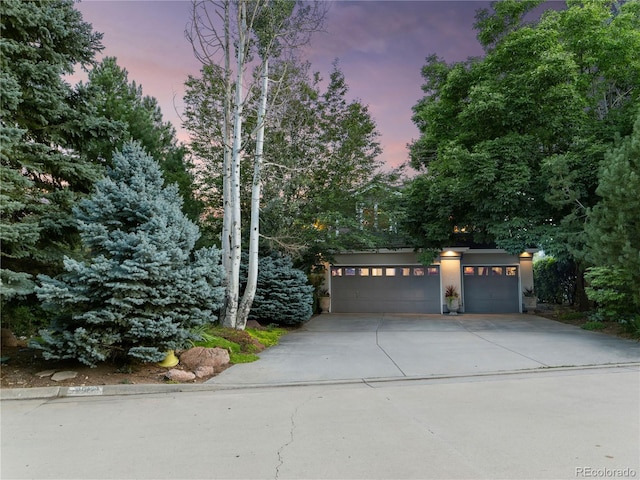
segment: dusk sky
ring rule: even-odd
[[[408,160],[407,144],[419,135],[411,119],[413,105],[422,97],[420,72],[427,56],[434,53],[451,63],[483,54],[472,26],[476,10],[489,7],[490,2],[480,1],[337,1],[331,2],[325,32],[315,34],[304,55],[311,63],[313,71],[319,71],[326,79],[336,58],[350,88],[349,99],[357,99],[369,107],[381,135],[382,159],[390,169]],[[189,74],[198,75],[201,66],[194,56],[184,33],[190,15],[190,1],[144,1],[84,0],[76,6],[93,29],[104,34],[102,55],[116,56],[119,65],[129,71],[129,80],[141,85],[144,94],[157,98],[165,119],[174,125],[182,141],[189,135],[181,129],[179,116],[182,111],[183,84]]]

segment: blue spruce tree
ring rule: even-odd
[[[314,287],[310,285],[304,272],[294,267],[290,258],[279,254],[275,253],[268,256],[260,257],[259,262],[257,284],[255,297],[248,318],[261,321],[286,325],[293,325],[305,322],[312,316],[313,294]],[[245,256],[241,271],[241,284],[246,283],[247,268]]]
[[[147,362],[160,361],[168,350],[180,348],[193,337],[190,328],[214,320],[223,300],[222,275],[219,250],[212,248],[193,251],[200,231],[181,211],[182,200],[176,186],[163,187],[163,178],[158,164],[136,143],[129,143],[113,156],[113,166],[104,179],[98,182],[91,197],[81,202],[74,210],[82,240],[84,259],[64,258],[65,273],[54,279],[44,275],[38,277],[42,285],[35,290],[45,309],[56,312],[56,318],[48,330],[41,331],[43,356],[49,359],[75,359],[92,366],[109,358],[128,356]]]

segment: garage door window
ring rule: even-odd
[[[504,276],[502,275],[511,276],[517,276],[517,267],[488,266],[480,266],[476,267],[472,266],[463,266],[463,274],[466,276]]]
[[[331,275],[334,277],[410,277],[439,276],[439,268],[436,266],[429,267],[331,267]],[[465,267],[465,274],[467,271],[467,267]]]

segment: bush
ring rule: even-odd
[[[533,266],[534,278],[534,283],[536,287],[536,295],[539,301],[543,303],[561,304],[566,303],[573,304],[575,300],[576,283],[575,266],[573,262],[564,261],[560,261],[552,257],[545,257],[536,261]]]
[[[580,328],[591,331],[595,331],[604,329],[606,326],[603,322],[599,321],[588,321]]]
[[[256,293],[250,313],[248,318],[284,325],[295,325],[305,322],[312,316],[313,296],[313,287],[308,282],[306,274],[301,270],[294,268],[290,258],[275,253],[260,258],[259,263]],[[246,284],[246,265],[241,270],[241,283]]]
[[[634,304],[633,288],[638,288],[627,273],[621,269],[614,267],[595,267],[587,270],[585,277],[588,285],[585,290],[589,299],[596,302],[597,309],[597,313],[602,316],[605,320],[611,320],[624,323],[629,321],[639,314],[638,310],[638,306]]]
[[[17,336],[23,336],[30,337],[36,334],[38,330],[44,327],[49,323],[50,319],[48,313],[43,311],[36,299],[35,295],[27,296],[26,300],[11,300],[2,305],[2,324],[3,328],[8,328]]]

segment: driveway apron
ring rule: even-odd
[[[635,364],[640,362],[640,343],[595,332],[532,315],[518,314],[445,316],[441,315],[375,314],[323,314],[313,318],[299,329],[281,338],[280,344],[261,353],[259,362],[235,365],[207,382],[229,386],[264,385],[392,379],[474,375],[533,370],[556,367],[574,367],[599,365]]]

